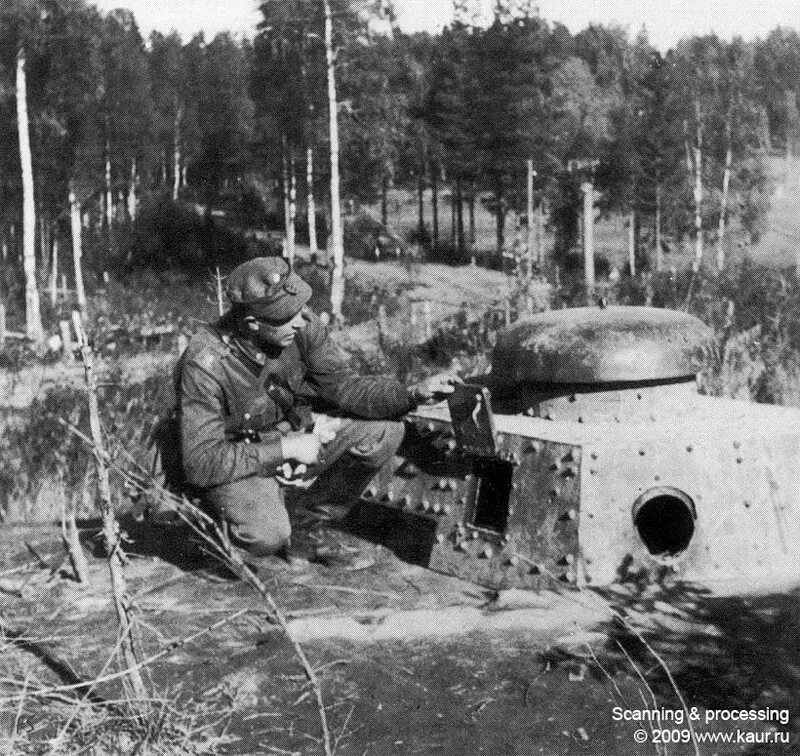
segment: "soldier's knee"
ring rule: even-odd
[[[265,523],[253,522],[238,524],[230,524],[229,531],[232,543],[246,550],[254,556],[268,556],[283,551],[289,543],[291,536],[291,527],[287,517],[284,522],[274,522]]]
[[[349,450],[354,457],[364,464],[370,467],[379,468],[389,460],[398,451],[403,439],[405,430],[402,422],[384,421],[380,422],[370,422],[363,437],[354,445]]]
[[[232,542],[256,556],[264,556],[281,551],[289,542],[291,535],[291,527],[280,487],[274,478],[251,477],[209,490],[206,495],[207,499],[226,522]]]

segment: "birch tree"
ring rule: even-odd
[[[26,335],[35,342],[40,344],[44,338],[44,331],[41,318],[39,292],[37,286],[35,244],[36,221],[33,174],[33,162],[31,149],[27,97],[26,62],[25,48],[21,46],[18,51],[16,65],[16,90],[17,122],[23,193],[23,257],[25,280]]]

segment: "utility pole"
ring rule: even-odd
[[[333,263],[331,286],[331,307],[333,319],[340,323],[342,319],[342,307],[344,296],[344,244],[340,200],[338,110],[335,73],[335,53],[333,45],[333,24],[330,0],[323,0],[325,21],[324,35],[325,39],[329,114],[330,148],[331,173],[330,180],[331,224],[331,240]]]

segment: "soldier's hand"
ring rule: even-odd
[[[312,465],[317,463],[322,447],[322,443],[318,436],[313,433],[292,433],[281,438],[281,443],[282,455],[285,460],[290,460],[307,465]]]
[[[418,402],[423,403],[432,400],[440,400],[445,398],[454,391],[454,387],[464,382],[454,374],[442,373],[430,377],[418,383],[411,386],[409,390]]]
[[[283,486],[296,488],[302,490],[306,490],[312,486],[316,480],[316,477],[308,478],[303,477],[308,471],[307,465],[302,463],[293,468],[290,462],[284,462],[277,470],[276,480]]]
[[[334,417],[313,413],[314,423],[313,432],[320,440],[323,445],[332,441],[341,427],[342,423],[341,418]]]

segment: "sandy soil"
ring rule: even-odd
[[[358,572],[314,563],[300,574],[277,572],[263,575],[320,675],[338,754],[690,754],[692,746],[637,744],[633,739],[639,723],[613,721],[614,706],[632,710],[656,705],[672,710],[683,708],[664,670],[669,669],[688,706],[699,710],[785,708],[797,717],[800,662],[797,645],[799,592],[742,596],[695,586],[531,593],[518,590],[498,594],[402,561],[386,549],[332,529],[323,538],[373,558],[375,564]],[[186,637],[243,608],[248,613],[176,650],[148,668],[148,684],[156,694],[175,697],[175,706],[226,733],[214,753],[321,753],[319,714],[292,649],[268,618],[261,598],[204,557],[183,530],[129,523],[129,587],[138,608],[143,656],[159,651],[172,639]],[[117,635],[102,555],[91,558],[92,585],[83,589],[64,576],[51,578],[26,543],[51,566],[61,562],[59,535],[53,528],[2,530],[1,621],[42,644],[6,642],[0,661],[1,693],[8,694],[27,669],[33,680],[49,686],[64,681],[63,667],[83,680],[93,678],[106,661]],[[790,746],[701,745],[700,754],[795,754],[800,745],[796,718],[779,730],[790,732]],[[17,725],[36,744],[53,735],[47,707],[29,706]],[[701,715],[698,732],[735,732],[731,723],[703,725]],[[117,683],[103,684],[96,692],[113,698]],[[62,661],[62,674],[54,672],[56,658]],[[764,732],[765,725],[750,724],[750,730]],[[86,529],[85,543],[96,543]]]

